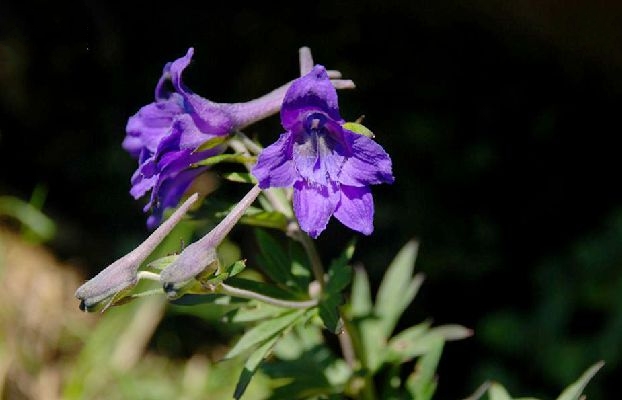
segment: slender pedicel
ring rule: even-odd
[[[101,302],[108,299],[112,302],[112,297],[116,294],[135,285],[139,279],[137,271],[141,264],[155,249],[162,241],[180,221],[191,206],[195,203],[199,195],[195,193],[184,202],[181,206],[142,243],[132,251],[111,264],[77,289],[75,295],[81,302],[79,308],[87,312],[93,309]]]
[[[160,279],[164,289],[170,297],[176,297],[178,290],[191,280],[203,272],[206,268],[211,267],[217,268],[218,262],[216,247],[226,236],[237,222],[244,214],[246,210],[253,202],[261,191],[261,190],[256,184],[228,214],[219,224],[202,238],[186,247],[176,259],[176,260],[161,272]]]

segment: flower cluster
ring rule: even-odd
[[[223,152],[225,145],[201,146],[206,142],[222,137],[281,110],[281,122],[286,131],[277,142],[266,148],[259,156],[257,164],[252,170],[262,189],[273,187],[294,187],[293,207],[301,229],[315,238],[323,231],[332,215],[348,227],[365,234],[372,233],[374,206],[369,185],[393,182],[391,160],[382,147],[370,138],[346,129],[339,112],[336,87],[353,87],[350,81],[338,81],[339,73],[335,71],[327,72],[323,66],[309,64],[310,56],[305,60],[301,57],[302,77],[260,98],[244,103],[215,103],[194,93],[183,84],[182,73],[191,61],[194,52],[191,47],[186,55],[166,65],[155,91],[155,102],[142,107],[128,122],[123,146],[133,157],[138,158],[139,165],[131,180],[131,195],[137,199],[151,192],[149,200],[144,210],[151,213],[147,223],[151,229],[160,223],[165,209],[176,206],[194,179],[208,167],[196,167],[196,163]]]

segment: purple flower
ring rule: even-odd
[[[194,53],[191,47],[185,56],[166,64],[155,91],[155,101],[143,107],[129,119],[126,128],[127,134],[123,142],[123,148],[139,161],[139,167],[131,178],[132,187],[129,193],[137,199],[151,191],[150,200],[143,211],[152,213],[147,222],[148,226],[152,228],[159,224],[164,210],[177,204],[194,179],[207,168],[194,168],[192,164],[225,151],[222,145],[202,151],[197,151],[201,144],[217,137],[226,135],[278,112],[290,83],[284,85],[263,96],[244,103],[216,103],[196,95],[183,84],[181,75],[190,62]],[[353,88],[352,81],[339,79],[340,73],[334,70],[332,84],[340,88]]]
[[[367,235],[373,231],[374,206],[369,185],[393,182],[391,159],[381,146],[368,137],[349,131],[343,127],[344,121],[339,114],[337,94],[323,66],[316,65],[310,73],[294,81],[286,93],[281,112],[281,122],[286,131],[276,142],[264,149],[252,171],[261,188],[294,186],[293,206],[301,228],[315,238],[323,231],[332,215],[348,227]]]
[[[152,215],[148,218],[147,225],[152,228],[158,225],[166,208],[176,206],[194,179],[207,168],[191,168],[192,164],[224,151],[224,147],[220,146],[203,151],[195,151],[201,144],[218,136],[226,135],[233,130],[236,124],[235,114],[228,110],[229,105],[214,103],[191,92],[182,82],[181,75],[190,62],[193,54],[191,47],[185,56],[166,64],[155,91],[155,102],[142,107],[134,116],[130,117],[126,127],[127,134],[122,144],[124,149],[139,160],[139,166],[131,180],[132,186],[130,193],[136,200],[151,191],[150,200],[144,208],[144,212],[151,211]]]

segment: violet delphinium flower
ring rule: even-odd
[[[191,92],[182,82],[181,75],[190,62],[193,54],[192,47],[186,55],[166,65],[154,92],[156,101],[143,107],[129,119],[126,129],[127,134],[123,142],[123,148],[139,160],[139,166],[131,180],[132,186],[130,193],[136,200],[151,191],[150,201],[145,207],[145,212],[151,210],[152,215],[148,219],[147,224],[151,229],[160,223],[164,209],[176,206],[195,177],[202,173],[206,168],[190,168],[194,163],[224,151],[224,147],[220,146],[203,151],[195,151],[201,144],[216,137],[228,134],[235,126],[234,116],[223,105],[209,101]],[[169,91],[168,86],[172,86],[173,91]]]
[[[373,231],[373,220],[374,206],[369,185],[393,182],[391,159],[383,149],[372,139],[345,129],[339,112],[337,94],[323,66],[317,65],[310,72],[292,83],[286,94],[281,110],[281,122],[286,131],[276,142],[263,150],[252,172],[257,179],[261,188],[294,186],[293,206],[301,228],[315,238],[323,231],[332,215],[348,227],[367,235]]]

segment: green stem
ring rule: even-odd
[[[303,309],[309,308],[317,306],[318,301],[314,299],[303,301],[296,301],[279,299],[268,296],[244,289],[237,288],[223,283],[221,283],[216,291],[219,293],[226,294],[235,297],[257,300],[273,305],[286,308]]]
[[[321,259],[313,241],[306,233],[299,230],[293,237],[301,243],[308,256],[315,279],[319,283],[322,290],[324,289],[325,283],[325,276],[323,265]]]
[[[377,398],[375,393],[376,393],[375,385],[373,380],[373,376],[369,370],[365,370],[367,364],[365,351],[360,339],[360,333],[357,333],[356,327],[352,323],[351,321],[345,320],[344,323],[344,331],[352,334],[350,337],[353,351],[359,361],[360,365],[359,368],[364,369],[363,384],[357,392],[361,399],[366,400],[374,400]]]

